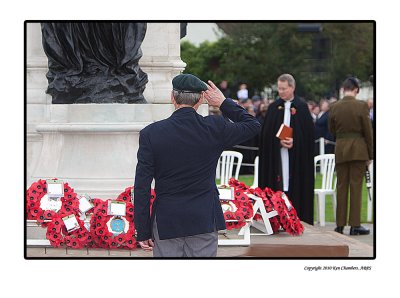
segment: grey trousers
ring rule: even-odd
[[[160,240],[157,227],[156,219],[155,217],[153,225],[153,234],[154,240],[153,257],[216,257],[217,253],[218,239],[218,231],[208,233],[191,236]]]

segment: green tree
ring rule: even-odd
[[[312,32],[301,32],[297,23],[230,23],[219,25],[226,30],[227,36],[213,43],[207,42],[201,44],[197,47],[187,42],[182,42],[182,59],[188,64],[185,72],[189,72],[199,76],[204,79],[211,79],[217,82],[226,79],[231,83],[232,91],[236,91],[239,84],[243,82],[247,83],[251,95],[275,84],[278,76],[283,73],[290,73],[295,76],[297,83],[297,94],[308,99],[318,100],[322,96],[337,92],[343,79],[349,74],[356,75],[362,80],[367,80],[374,71],[374,51],[373,47],[374,33],[374,23],[321,23],[322,31]]]

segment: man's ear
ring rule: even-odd
[[[201,94],[201,96],[198,102],[198,103],[195,104],[194,107],[196,110],[205,102],[205,98],[204,93],[205,95],[204,90]]]
[[[171,103],[175,105],[176,103],[176,102],[173,95],[173,91],[171,91]]]

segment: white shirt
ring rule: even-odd
[[[288,191],[289,187],[289,153],[287,148],[281,147],[281,155],[282,171],[283,191]],[[284,114],[284,118],[283,123],[288,126],[290,126],[291,111],[290,110],[291,105],[291,101],[287,101],[284,103],[285,109]]]

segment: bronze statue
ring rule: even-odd
[[[132,23],[126,22],[118,23],[82,22],[78,23],[62,22],[60,23],[41,23],[42,39],[44,50],[48,58],[48,64],[49,70],[46,76],[49,84],[46,93],[52,95],[52,104],[92,103],[146,103],[143,93],[148,80],[147,74],[142,71],[137,63],[142,56],[141,45],[144,39],[147,27],[147,23]]]

